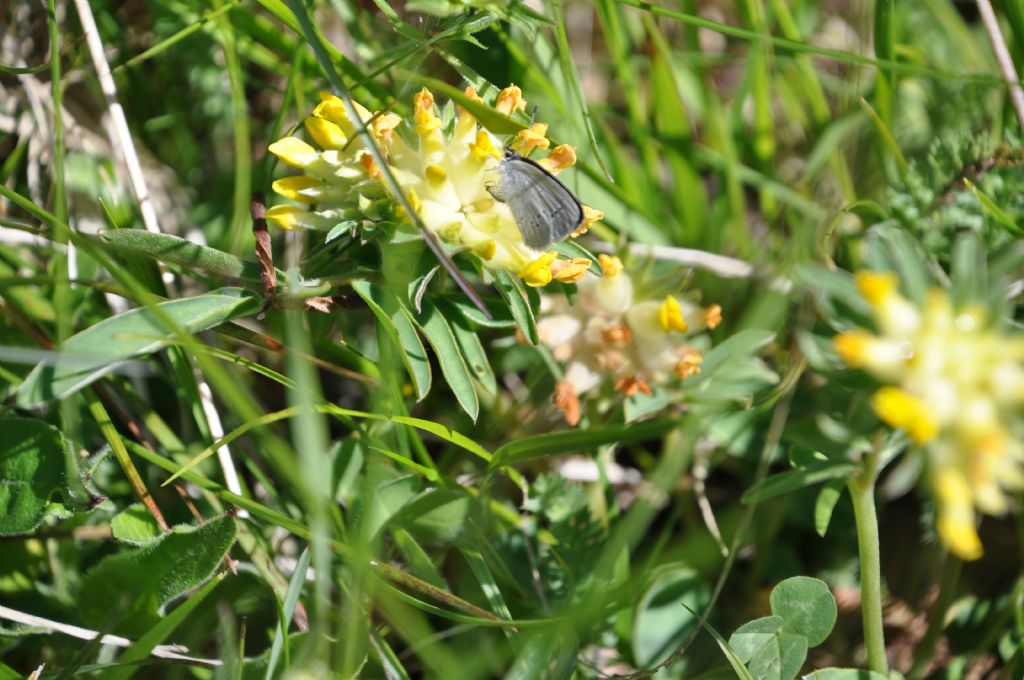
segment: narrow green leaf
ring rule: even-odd
[[[469,565],[472,572],[491,607],[492,612],[503,619],[512,620],[512,616],[499,587],[489,567],[479,551],[469,547],[465,547],[459,550]],[[504,629],[508,635],[512,632],[507,629]]]
[[[954,244],[951,264],[952,294],[955,302],[961,305],[973,302],[980,302],[986,298],[986,290],[988,278],[987,254],[979,235],[975,232],[967,232],[959,237]]]
[[[472,375],[476,378],[487,393],[493,396],[497,396],[497,385],[495,376],[488,357],[479,337],[460,313],[442,302],[438,304],[438,309],[443,310],[449,322],[460,350]]]
[[[114,630],[129,633],[148,628],[158,622],[160,609],[174,598],[198,586],[209,578],[234,542],[236,531],[234,517],[225,516],[198,527],[180,526],[147,546],[107,557],[82,578],[78,593],[78,609],[84,621],[95,628],[107,620],[113,610],[123,607]]]
[[[287,632],[300,596],[307,574],[310,561],[310,551],[308,545],[300,555],[297,561],[296,566],[288,585],[283,604],[280,611],[281,617],[276,628],[266,668],[265,680],[272,680],[277,663],[281,653],[287,643],[288,636]]]
[[[405,310],[416,323],[435,352],[443,374],[463,410],[475,421],[479,413],[479,402],[471,376],[450,325],[439,310],[428,302],[424,301],[423,310],[417,314],[409,310]]]
[[[496,451],[489,466],[491,470],[504,466],[513,465],[543,457],[574,451],[587,451],[606,444],[615,443],[625,444],[657,438],[668,432],[677,425],[674,421],[661,420],[637,424],[619,425],[581,430],[572,430],[541,434],[522,438],[505,444]]]
[[[408,314],[404,312],[397,297],[392,293],[367,281],[352,281],[352,288],[367,304],[384,330],[400,350],[400,355],[415,389],[418,401],[422,399],[429,393],[432,382],[432,372],[427,354],[419,335]]]
[[[744,664],[737,655],[726,640],[709,624],[705,623],[703,626],[715,640],[735,673],[740,680],[755,680]]]
[[[505,301],[519,329],[529,342],[534,345],[539,343],[534,313],[516,281],[511,274],[500,270],[495,276],[494,285],[496,289]]]
[[[253,261],[245,261],[229,253],[192,242],[170,234],[154,233],[141,229],[118,229],[99,232],[97,238],[105,244],[119,250],[147,256],[162,262],[176,264],[188,269],[196,270],[210,274],[256,282],[261,281],[259,264]]]
[[[747,490],[740,499],[742,503],[747,504],[755,501],[762,502],[769,499],[797,489],[827,481],[849,477],[858,467],[854,462],[847,460],[828,460],[813,463],[801,468],[772,475],[764,479]]]
[[[101,377],[112,368],[133,357],[158,351],[174,338],[175,328],[187,333],[196,333],[238,317],[254,313],[259,310],[259,299],[247,291],[236,288],[224,288],[207,294],[159,303],[153,309],[146,307],[136,309],[105,319],[67,339],[54,360],[41,363],[35,367],[18,390],[16,403],[23,408],[35,407],[53,399],[65,398]]]
[[[1024,231],[1015,221],[1012,216],[1005,211],[990,197],[979,187],[968,179],[964,177],[963,182],[978,199],[984,212],[990,216],[998,223],[1005,227],[1010,232],[1018,236],[1022,235]]]

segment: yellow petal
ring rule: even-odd
[[[925,443],[935,438],[938,433],[938,424],[931,415],[922,401],[905,391],[895,387],[888,386],[880,389],[872,396],[871,401],[872,408],[881,419],[892,427],[905,429],[912,439],[919,444]]]
[[[553,278],[552,273],[549,267],[557,257],[557,253],[550,250],[531,262],[518,273],[518,276],[531,287],[541,287],[547,285]]]
[[[444,181],[447,177],[446,171],[440,166],[431,164],[426,167],[424,173],[427,179],[434,184],[438,184]]]
[[[475,141],[469,144],[471,155],[480,162],[490,156],[497,158],[501,157],[500,147],[493,143],[493,139],[489,133],[482,129],[477,131]]]
[[[606,278],[612,278],[618,275],[624,268],[621,260],[616,256],[611,256],[604,254],[599,254],[598,259],[603,271],[603,276]]]
[[[540,123],[535,123],[529,128],[521,130],[517,133],[517,139],[516,148],[517,152],[523,155],[528,155],[535,148],[547,149],[550,143],[546,136],[548,125]]]
[[[509,85],[500,92],[497,98],[495,108],[500,112],[506,115],[510,115],[518,110],[525,110],[526,106],[526,100],[522,97],[522,93],[520,88],[514,85]]]
[[[979,559],[984,554],[981,542],[973,523],[957,517],[945,516],[940,516],[937,521],[937,529],[942,542],[955,554],[962,559],[968,561]]]
[[[867,348],[871,335],[862,329],[858,329],[841,333],[833,337],[832,341],[835,351],[848,366],[855,368],[863,366]]]
[[[670,295],[665,298],[658,311],[658,320],[663,330],[667,332],[673,330],[685,333],[688,327],[682,316],[682,312],[680,304],[673,296]]]
[[[714,330],[722,321],[722,310],[721,306],[717,304],[714,304],[704,309],[703,316],[704,322],[708,329]]]
[[[863,271],[856,274],[856,283],[862,296],[876,306],[880,304],[897,290],[899,282],[898,276],[890,272],[881,272]]]
[[[284,197],[301,203],[312,204],[317,202],[317,197],[310,195],[308,189],[325,186],[322,182],[314,178],[302,175],[280,178],[272,183],[272,188],[275,192]]]
[[[428,88],[424,87],[418,92],[414,94],[414,112],[427,111],[432,113],[435,100],[433,94]]]
[[[314,148],[302,140],[295,137],[286,137],[271,144],[267,149],[283,162],[293,167],[304,168],[318,160],[319,156]]]
[[[348,139],[340,127],[336,124],[324,118],[316,116],[310,116],[305,119],[305,126],[308,133],[316,143],[325,149],[341,150],[346,146]]]
[[[686,353],[675,366],[675,372],[679,378],[684,379],[692,375],[699,374],[701,370],[700,366],[703,361],[702,355],[697,350],[693,350]]]
[[[558,260],[552,263],[551,269],[555,280],[564,283],[571,283],[576,282],[582,279],[589,268],[591,261],[586,258],[573,258],[570,260]]]
[[[547,156],[543,159],[539,161],[540,165],[553,174],[557,174],[563,170],[573,166],[577,160],[575,148],[569,145],[563,144],[550,150]]]
[[[309,212],[300,207],[288,205],[276,205],[266,210],[265,215],[267,221],[282,229],[289,230],[293,230],[297,228],[307,228],[311,226],[305,218],[311,216]]]

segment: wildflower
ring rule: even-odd
[[[414,94],[412,120],[405,120],[393,113],[373,113],[356,104],[357,122],[350,120],[340,99],[322,92],[320,103],[303,124],[311,143],[290,135],[270,145],[269,150],[288,165],[302,171],[302,175],[279,179],[272,185],[276,193],[303,206],[275,206],[267,211],[267,219],[281,228],[331,229],[342,220],[384,219],[390,216],[406,217],[381,181],[382,171],[359,137],[357,123],[365,124],[383,154],[388,167],[424,226],[452,248],[467,251],[480,259],[486,269],[510,271],[531,286],[544,286],[554,280],[570,284],[582,280],[590,262],[581,259],[557,260],[557,253],[536,251],[525,244],[508,206],[492,197],[486,188],[495,181],[497,164],[502,155],[503,144],[460,107],[453,123],[446,127],[439,115],[433,94],[425,88]],[[550,148],[546,124],[535,123],[520,132],[514,144],[522,155]],[[561,144],[536,161],[554,175],[574,165],[577,157],[573,147]],[[524,110],[527,104],[518,86],[511,85],[496,96],[496,109],[508,116]],[[604,215],[600,211],[586,207],[579,234]],[[482,101],[471,86],[465,92],[471,99]]]
[[[581,273],[575,303],[571,305],[564,299],[542,298],[542,309],[545,313],[538,323],[538,332],[542,343],[550,347],[555,360],[568,364],[565,375],[556,385],[553,400],[571,426],[579,421],[579,397],[605,383],[612,385],[614,390],[627,397],[639,394],[652,395],[655,389],[699,373],[702,360],[699,350],[686,342],[693,334],[714,326],[721,320],[721,308],[716,305],[704,309],[671,295],[659,300],[636,300],[634,283],[617,256],[598,255],[604,276],[600,277],[585,270]],[[571,261],[555,273],[556,278],[572,267]]]
[[[982,556],[982,546],[976,530],[976,513],[1001,514],[1008,510],[1007,491],[1024,488],[1024,449],[1011,432],[1012,419],[1024,402],[1024,337],[1001,334],[981,307],[972,306],[956,309],[945,290],[932,290],[920,307],[898,293],[898,278],[892,273],[865,272],[857,275],[858,289],[873,308],[878,334],[859,328],[835,336],[833,346],[848,366],[864,369],[886,384],[872,396],[871,407],[885,424],[905,430],[914,444],[927,451],[931,487],[938,507],[937,530],[943,542],[957,555],[968,560]]]

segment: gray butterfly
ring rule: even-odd
[[[505,148],[505,156],[498,164],[498,181],[486,189],[496,200],[506,203],[510,209],[526,245],[535,249],[540,249],[561,240],[577,229],[584,220],[583,208],[579,201],[563,183],[537,163],[519,154],[511,149]]]

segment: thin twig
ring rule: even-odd
[[[94,640],[101,632],[58,622],[22,612],[0,605],[0,618],[25,625],[60,633],[84,640]],[[185,646],[178,645],[157,645],[151,652],[151,656],[182,661],[212,667],[222,666],[222,662],[218,660],[190,657],[180,653],[188,650]],[[115,635],[105,634],[100,640],[102,644],[120,647],[130,647],[134,642],[129,639]]]
[[[139,203],[144,225],[148,232],[159,234],[161,230],[123,109],[117,98],[117,90],[96,24],[88,0],[74,0],[99,82],[105,98],[112,125],[109,134],[112,147],[121,157],[126,168],[133,193]],[[225,432],[209,387],[197,368],[193,367],[202,409],[207,421],[211,439],[215,441],[222,438]],[[218,449],[218,458],[228,490],[242,496],[241,484],[229,450],[226,446]],[[162,280],[173,298],[174,276],[162,263],[158,263]],[[238,515],[241,519],[249,515],[243,509]]]
[[[1024,92],[993,8],[989,0],[976,0],[977,7],[991,43],[996,60],[1002,75],[1009,88],[1010,97],[1018,119],[1019,126],[1024,130]]]

